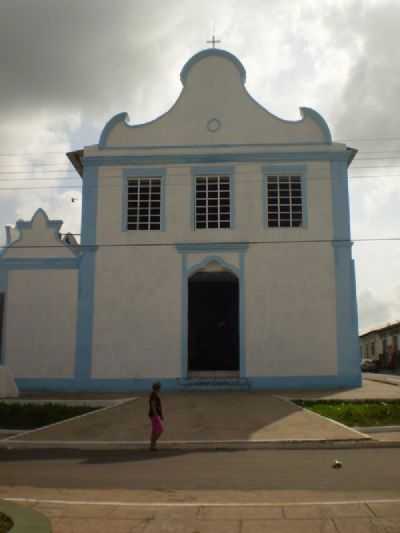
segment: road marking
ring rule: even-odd
[[[296,502],[245,502],[241,503],[229,502],[140,502],[97,501],[77,500],[59,500],[26,498],[11,498],[3,497],[2,500],[19,503],[30,503],[60,505],[79,505],[102,506],[135,507],[268,507],[281,506],[289,507],[313,505],[341,505],[364,504],[400,504],[400,499],[351,500],[347,501],[318,501]]]

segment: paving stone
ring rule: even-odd
[[[332,504],[328,505],[310,505],[288,506],[284,507],[284,516],[289,519],[318,519],[338,517],[373,517],[374,515],[366,505],[362,504]]]
[[[114,507],[112,512],[109,517],[114,520],[117,519],[122,519],[129,520],[133,519],[138,520],[147,521],[155,518],[156,514],[156,510],[152,509],[135,507],[121,506],[117,506],[119,507]]]
[[[337,518],[333,519],[338,532],[339,533],[388,533],[383,522],[375,519],[359,518],[355,519],[355,518]]]
[[[126,533],[140,533],[145,531],[146,524],[141,521],[129,520],[109,520],[105,521],[101,519],[86,519],[82,519],[74,520],[70,520],[68,524],[73,526],[72,533]],[[62,518],[59,523],[63,524]],[[56,529],[53,533],[58,533]]]
[[[242,522],[242,526],[241,533],[337,533],[335,526],[330,518],[325,520],[264,520],[260,521],[246,520]]]
[[[225,507],[205,507],[201,508],[198,514],[198,518],[204,520],[222,520],[228,517],[231,519],[245,520],[268,519],[283,519],[283,514],[282,507],[276,506],[248,506],[242,507],[238,506],[232,507]]]
[[[375,516],[383,518],[396,517],[400,517],[400,505],[398,502],[394,503],[388,503],[368,503],[369,508],[370,508]]]
[[[386,533],[400,533],[400,520],[395,520],[377,519],[376,521],[384,526],[385,532]]]
[[[73,505],[51,504],[43,504],[43,507],[47,505],[51,513],[54,513],[57,507],[60,511],[61,515],[66,518],[77,519],[77,518],[88,519],[92,518],[93,519],[109,518],[113,513],[115,506],[101,505]],[[39,511],[39,504],[37,508]],[[47,513],[44,511],[45,515]]]
[[[228,519],[223,521],[217,520],[197,521],[199,520],[180,522],[161,522],[157,520],[150,522],[145,529],[145,533],[241,533],[241,524],[239,520],[232,520]]]
[[[44,514],[49,518],[57,518],[64,517],[68,516],[65,511],[64,507],[59,505],[49,504],[38,504],[35,506],[35,510]]]
[[[75,533],[74,525],[75,521],[73,520],[68,519],[52,518],[51,521],[52,533]]]

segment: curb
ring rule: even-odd
[[[378,377],[368,377],[370,376],[364,378],[364,379],[375,382],[386,384],[394,386],[400,386],[400,382],[389,377],[387,378],[383,378],[379,379]]]
[[[366,437],[355,440],[320,440],[316,439],[302,440],[234,441],[166,441],[159,443],[159,451],[193,451],[226,450],[297,449],[363,449],[386,448],[400,448],[400,441],[380,441],[374,440],[370,437]],[[102,450],[107,450],[111,451],[120,450],[147,451],[149,446],[148,441],[118,441],[112,442],[106,441],[73,441],[69,442],[61,441],[14,441],[0,442],[0,450],[15,450],[19,449],[32,450],[54,449],[61,450],[85,450],[89,451]]]
[[[400,428],[399,424],[394,426],[380,426],[358,427],[354,427],[355,430],[361,431],[368,434],[373,433],[375,433],[400,432]]]
[[[51,533],[50,521],[42,514],[29,508],[14,504],[8,501],[0,500],[0,511],[2,512],[11,518],[14,524],[9,533]]]

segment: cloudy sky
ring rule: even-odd
[[[128,111],[133,124],[154,118],[172,106],[180,90],[179,71],[190,56],[204,48],[214,29],[222,47],[238,56],[247,70],[247,86],[251,94],[272,112],[286,119],[299,119],[299,106],[313,107],[326,118],[335,138],[360,150],[351,170],[350,191],[353,239],[400,237],[400,50],[398,46],[398,25],[400,18],[400,2],[396,0],[248,0],[175,0],[0,0],[0,225],[13,224],[17,218],[30,218],[37,207],[44,207],[51,217],[64,219],[63,231],[80,232],[80,201],[71,202],[71,198],[80,198],[80,181],[72,171],[64,155],[66,151],[97,142],[104,122],[117,112]],[[356,261],[360,328],[364,329],[400,319],[400,241],[355,243],[353,250]],[[6,236],[1,233],[0,246]]]

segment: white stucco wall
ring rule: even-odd
[[[31,223],[25,224],[22,228],[18,230],[18,239],[13,242],[5,251],[3,257],[9,259],[17,259],[38,258],[42,259],[49,258],[70,258],[74,257],[74,253],[72,249],[65,244],[60,238],[58,231],[62,223],[61,221],[49,221],[46,214],[43,210],[39,209],[34,215]]]
[[[193,65],[188,74],[185,85],[177,101],[168,112],[152,122],[134,127],[121,123],[117,124],[111,131],[108,140],[108,146],[136,146],[214,144],[267,143],[324,142],[324,136],[318,122],[308,116],[292,121],[283,120],[270,113],[253,100],[242,83],[237,66],[224,56],[208,56]],[[207,128],[207,122],[215,117],[221,122],[218,131],[210,132]]]
[[[180,352],[181,324],[180,296],[181,292],[181,267],[180,258],[173,247],[136,248],[132,247],[111,248],[100,249],[96,258],[95,306],[93,336],[93,355],[92,378],[146,378],[151,377],[166,378],[180,376],[181,358]]]
[[[5,340],[6,344],[5,363],[12,371],[16,378],[65,378],[74,376],[74,371],[77,295],[77,286],[78,278],[77,270],[18,270],[9,272],[6,302]]]
[[[264,165],[260,163],[225,165],[233,168],[232,183],[233,191],[233,203],[231,207],[234,214],[234,225],[232,229],[209,230],[193,230],[193,183],[192,170],[198,168],[200,173],[202,165],[157,166],[165,170],[165,194],[166,224],[165,231],[122,231],[123,223],[123,192],[124,182],[123,173],[133,167],[100,167],[99,173],[97,228],[97,243],[109,242],[122,244],[145,243],[206,242],[228,242],[247,241],[328,239],[333,236],[330,167],[329,162],[289,162],[279,161],[267,167],[272,169],[278,165],[289,169],[293,167],[293,174],[297,175],[299,165],[304,166],[305,193],[304,197],[307,222],[307,228],[264,228],[265,217],[263,193]],[[221,168],[221,165],[206,165],[211,168]]]
[[[92,376],[98,378],[118,378],[181,377],[182,360],[181,257],[176,251],[175,243],[251,242],[245,257],[245,351],[248,376],[312,376],[335,375],[337,371],[336,316],[334,258],[332,244],[279,244],[283,241],[331,239],[333,234],[330,170],[330,162],[289,162],[279,161],[272,164],[293,168],[305,166],[305,206],[307,226],[299,228],[266,228],[264,224],[263,163],[245,163],[232,165],[234,227],[226,230],[193,230],[192,204],[193,187],[192,166],[185,165],[165,167],[166,177],[165,197],[166,217],[165,231],[122,231],[123,203],[123,174],[126,167],[104,167],[99,170],[97,229],[97,242],[101,244],[114,243],[122,247],[100,248],[96,255],[96,276]],[[187,254],[187,270],[213,254],[239,269],[239,253],[207,251]],[[153,243],[165,246],[134,246]]]
[[[336,316],[333,247],[328,243],[323,245],[308,244],[256,246],[251,247],[246,257],[246,355],[248,376],[311,376],[336,375],[337,369]]]
[[[333,260],[333,249],[329,246],[301,245],[289,248],[285,245],[265,246],[250,245],[245,257],[245,296],[244,308],[245,330],[245,348],[247,375],[251,377],[335,375],[337,371],[336,318]],[[182,313],[182,290],[181,255],[172,247],[122,248],[115,252],[101,252],[97,257],[95,311],[92,378],[169,378],[182,377],[182,337],[185,318]],[[186,254],[187,271],[210,256],[217,255],[226,263],[240,270],[239,252],[222,252],[216,254],[207,252]]]

